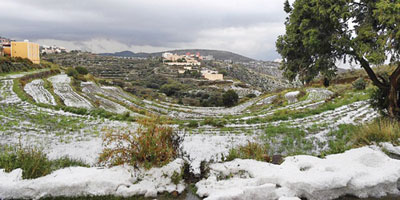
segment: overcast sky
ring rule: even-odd
[[[280,57],[275,48],[275,43],[277,36],[285,33],[284,23],[286,15],[283,10],[283,0],[134,0],[0,0],[0,35],[19,40],[26,39],[37,42],[42,45],[57,45],[64,46],[70,49],[79,49],[91,51],[96,53],[129,50],[136,52],[153,52],[174,49],[195,48],[225,50],[230,51],[261,60],[274,60]]]

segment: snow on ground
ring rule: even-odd
[[[26,93],[30,95],[37,103],[42,103],[54,105],[57,105],[55,100],[51,93],[44,88],[44,81],[41,79],[36,79],[25,85],[24,89]]]
[[[282,164],[278,165],[252,160],[237,159],[230,162],[211,164],[209,177],[196,183],[197,194],[208,199],[294,199],[306,198],[312,200],[321,200],[334,199],[346,195],[353,195],[360,198],[373,197],[381,197],[387,195],[400,195],[398,184],[400,177],[400,160],[391,159],[375,146],[353,149],[341,154],[330,155],[323,159],[311,156],[300,155],[286,158]],[[166,192],[171,193],[175,191],[180,193],[184,190],[185,186],[182,180],[176,186],[172,180],[174,174],[180,173],[183,165],[183,160],[178,159],[161,168],[153,168],[149,170],[136,170],[132,167],[126,166],[121,166],[110,168],[97,168],[72,167],[58,170],[46,176],[28,180],[22,180],[22,171],[17,169],[9,173],[0,170],[0,198],[13,198],[38,199],[43,197],[60,196],[113,195],[127,197],[137,195],[144,195],[148,197],[156,197],[158,193]]]
[[[99,86],[92,82],[81,82],[82,90],[93,102],[97,102],[99,103],[99,107],[111,112],[122,114],[128,112],[129,112],[129,110],[119,104],[107,99],[100,96],[98,94],[109,96],[106,91],[105,91],[99,87]]]
[[[195,174],[200,174],[200,165],[201,161],[208,161],[212,160],[216,162],[221,161],[221,157],[226,157],[228,154],[230,149],[238,146],[247,144],[248,141],[254,141],[254,136],[238,135],[229,134],[223,135],[201,134],[194,134],[190,135],[185,135],[182,146],[184,151],[189,155],[191,162],[191,166]]]
[[[234,198],[255,199],[264,199],[268,197],[284,199],[295,199],[299,197],[306,197],[310,199],[331,199],[344,194],[353,194],[360,197],[373,196],[381,196],[387,193],[396,193],[396,182],[400,175],[400,163],[386,156],[376,148],[364,147],[322,159],[309,156],[288,157],[282,165],[275,165],[249,160],[236,160],[231,162],[211,164],[212,173],[210,177],[197,183],[198,195],[212,199],[230,199]],[[65,156],[81,160],[95,167],[98,156],[102,149],[103,129],[134,129],[138,124],[100,119],[37,107],[21,100],[12,90],[13,80],[3,79],[0,83],[0,119],[7,128],[0,132],[0,144],[34,144],[43,146],[50,159],[55,159]],[[32,180],[21,180],[21,170],[15,170],[8,174],[0,169],[0,198],[37,198],[54,195],[80,196],[87,195],[116,195],[121,196],[144,195],[153,197],[162,192],[183,191],[184,187],[181,183],[177,185],[171,183],[171,177],[174,171],[179,172],[183,162],[179,159],[162,168],[156,168],[149,171],[136,171],[129,167],[115,167],[110,169],[73,167],[59,170],[47,176]],[[289,123],[293,126],[309,127],[315,124],[329,123],[331,127],[344,123],[364,123],[379,115],[370,108],[365,100],[305,118],[268,123],[252,124],[230,124],[225,126],[241,134],[224,134],[219,130],[184,135],[182,148],[189,155],[192,169],[198,174],[200,162],[212,160],[218,162],[234,147],[245,144],[249,141],[256,141],[257,134],[244,135],[244,129],[263,131],[262,126]],[[260,102],[270,104],[274,97],[259,97],[232,108],[210,108],[183,106],[164,102],[139,101],[115,87],[94,87],[89,83],[83,87],[87,95],[91,94],[98,98],[97,92],[128,105],[140,108],[145,107],[168,113],[181,118],[210,116],[219,117],[226,114],[242,114],[251,106]],[[91,107],[90,103],[71,89],[69,76],[57,75],[49,79],[53,84],[55,91],[67,104],[82,107]],[[267,116],[280,109],[304,109],[317,107],[333,94],[326,89],[308,89],[308,99],[281,108],[267,111],[247,118]],[[384,143],[383,148],[392,153],[400,151],[398,148]],[[322,131],[316,135],[321,141],[325,139],[327,131]],[[41,83],[33,83],[26,90],[39,90],[32,87],[39,88]],[[31,112],[32,116],[26,114]],[[43,94],[33,94],[39,96]]]
[[[400,195],[398,184],[400,177],[400,160],[392,159],[375,147],[362,147],[364,148],[353,149],[341,154],[332,155],[328,156],[324,159],[310,156],[298,155],[300,156],[287,157],[281,165],[277,165],[251,160],[243,160],[239,159],[229,162],[212,164],[210,176],[206,179],[202,180],[196,184],[198,195],[207,199],[277,199],[281,197],[291,197],[306,198],[312,200],[320,200],[335,199],[341,196],[348,195],[353,195],[360,198],[373,197],[381,197],[390,194]]]
[[[289,104],[296,103],[297,101],[297,97],[300,93],[300,91],[292,91],[294,92],[289,92],[285,94],[285,98],[287,99]]]
[[[389,143],[385,142],[387,143],[381,143],[380,145],[382,148],[383,149],[388,152],[397,156],[400,158],[400,146],[394,146],[393,144]],[[400,138],[399,139],[400,141]]]
[[[70,85],[71,79],[65,74],[61,74],[59,75],[53,76],[48,79],[53,85],[54,91],[63,101],[66,106],[77,107],[88,108],[92,108],[92,106],[89,101],[75,92],[73,90],[71,86]]]
[[[13,85],[13,80],[3,80],[1,81],[0,82],[1,87],[0,96],[0,104],[17,104],[21,102],[21,101],[18,97],[13,91],[12,89]]]
[[[256,102],[260,100],[260,98],[254,98],[250,100],[236,106],[228,108],[222,107],[204,107],[184,106],[163,102],[156,102],[145,100],[144,101],[146,104],[146,108],[152,109],[164,113],[168,113],[169,116],[174,117],[181,119],[193,118],[210,117],[220,117],[223,115],[233,115],[242,113]]]
[[[47,155],[50,160],[54,160],[59,158],[66,157],[73,159],[80,160],[87,164],[93,166],[97,164],[99,155],[102,151],[103,147],[101,138],[93,138],[86,141],[75,141],[66,143],[54,142],[51,143],[48,148],[46,148]]]
[[[4,172],[4,170],[0,170],[0,198],[9,199],[7,198],[18,199],[37,199],[45,197],[66,196],[70,197],[79,196],[109,195],[124,196],[144,195],[147,197],[156,197],[157,193],[167,192],[171,193],[174,191],[181,193],[185,188],[182,181],[176,185],[172,182],[171,178],[175,172],[180,174],[183,164],[183,160],[178,159],[161,168],[153,168],[148,171],[142,170],[136,170],[132,167],[126,166],[119,166],[111,168],[95,168],[73,167],[61,169],[54,172],[46,176],[35,179],[26,180],[22,180],[22,170],[17,169],[9,173]]]

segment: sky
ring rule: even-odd
[[[27,39],[42,45],[56,45],[65,47],[69,49],[77,49],[89,51],[96,53],[113,52],[128,50],[135,52],[155,52],[176,49],[185,49],[194,48],[224,50],[229,51],[260,60],[273,60],[281,58],[275,49],[275,42],[278,36],[285,33],[284,22],[287,14],[283,11],[284,0],[61,0],[0,0],[0,6],[2,10],[0,14],[0,36],[4,36],[12,39],[21,40]]]

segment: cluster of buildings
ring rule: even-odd
[[[40,47],[40,52],[43,54],[50,54],[61,53],[65,53],[67,52],[66,48],[62,47],[54,46],[56,45],[50,46],[44,45]]]
[[[205,79],[213,81],[218,80],[224,80],[223,75],[224,74],[221,74],[217,71],[206,69],[204,69],[200,71],[202,75]]]
[[[6,38],[0,38],[0,55],[4,56],[17,57],[26,58],[30,60],[34,63],[36,64],[40,64],[40,59],[39,44],[29,42],[28,40],[22,41],[13,41]]]
[[[193,54],[189,53],[184,54],[186,55],[181,55],[175,54],[168,52],[162,54],[163,62],[165,64],[169,66],[179,66],[178,72],[179,74],[183,74],[187,71],[191,71],[195,70],[201,73],[202,75],[205,79],[213,81],[218,80],[223,80],[223,74],[219,74],[218,71],[215,71],[207,69],[200,70],[201,60],[214,60],[213,56],[206,56],[204,57],[200,55],[200,53]]]
[[[167,52],[162,54],[164,64],[171,66],[200,66],[201,64],[199,61],[200,57],[199,53],[198,55],[197,53],[195,57],[193,54],[188,53],[185,55],[178,55]]]

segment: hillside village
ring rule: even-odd
[[[287,80],[277,62],[249,60],[217,59],[215,55],[188,52],[180,53],[164,52],[153,57],[139,57],[104,55],[76,50],[68,51],[62,47],[41,45],[26,41],[14,41],[0,37],[0,121],[0,199],[85,198],[100,198],[215,199],[340,199],[352,196],[360,198],[371,197],[382,197],[397,198],[400,193],[400,128],[398,124],[381,118],[383,114],[370,105],[376,90],[364,71],[343,70],[327,86],[322,75],[307,84]],[[373,69],[378,72],[389,72],[393,70],[393,66],[380,66]],[[390,136],[386,137],[379,135],[380,131]]]
[[[167,52],[162,54],[163,61],[166,65],[171,66],[183,66],[183,68],[178,69],[178,74],[191,73],[196,72],[201,74],[205,79],[212,81],[220,80],[221,82],[223,79],[223,74],[218,73],[218,71],[210,70],[206,68],[202,68],[200,67],[201,63],[199,62],[204,59],[203,58],[200,54],[201,53],[196,53],[196,55],[188,53],[185,55],[178,55]],[[208,56],[208,58],[212,58],[212,56]]]

